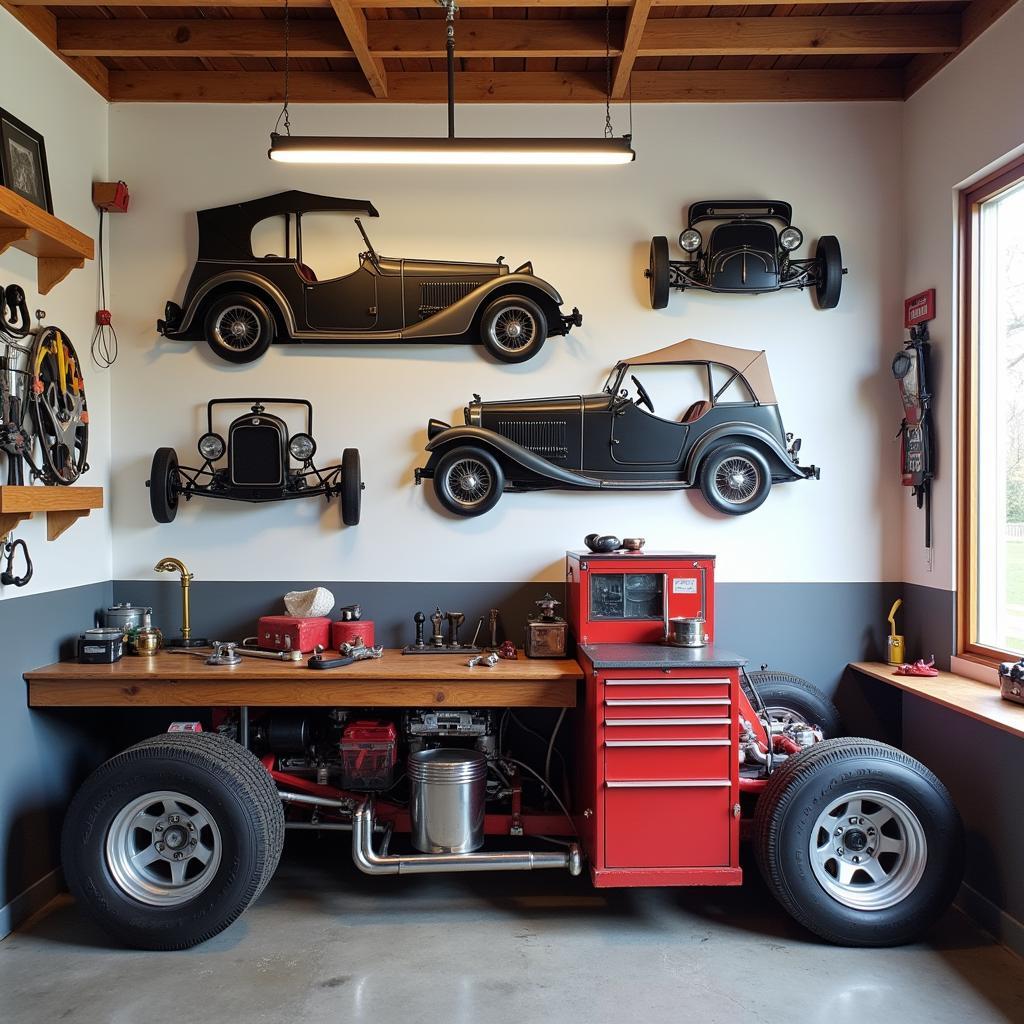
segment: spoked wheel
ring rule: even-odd
[[[498,298],[485,309],[481,319],[480,334],[484,345],[495,358],[507,363],[523,362],[536,354],[544,344],[548,331],[547,319],[541,307],[529,297],[509,295]]]
[[[165,447],[157,450],[154,455],[149,482],[151,510],[154,518],[158,523],[170,523],[176,518],[181,490],[181,484],[178,460],[174,449]]]
[[[440,503],[449,511],[459,516],[470,517],[480,515],[491,509],[499,500],[504,484],[504,475],[500,465],[490,453],[478,448],[465,447],[455,449],[443,456],[438,465],[433,479],[435,492]]]
[[[350,526],[356,525],[360,522],[362,489],[360,453],[358,449],[348,448],[343,451],[342,464],[342,473],[340,502],[343,525]]]
[[[650,302],[652,309],[661,309],[667,307],[669,296],[670,267],[668,241],[665,236],[654,236],[651,241],[649,261],[649,266],[646,272],[649,284],[649,290]]]
[[[46,327],[38,334],[30,352],[31,382],[30,396],[31,418],[40,449],[42,475],[47,484],[72,485],[87,468],[89,420],[84,383],[74,346],[58,328]]]
[[[247,363],[255,360],[264,354],[272,343],[274,332],[274,321],[267,307],[256,297],[244,294],[231,294],[218,299],[209,309],[206,319],[206,333],[208,342],[215,353],[225,360],[236,363]]]
[[[819,308],[824,309],[835,308],[839,302],[844,274],[840,244],[836,236],[828,235],[819,238],[816,248],[816,257],[818,264],[818,278],[815,288],[815,297]]]
[[[786,760],[772,775],[758,801],[755,818],[755,844],[758,862],[770,890],[790,914],[809,929],[833,943],[863,946],[886,946],[912,941],[933,923],[951,902],[962,876],[963,836],[960,818],[943,784],[923,765],[900,750],[866,739],[831,739],[815,745]]]
[[[774,732],[782,732],[789,726],[803,723],[820,728],[825,739],[841,735],[841,721],[838,709],[828,696],[810,682],[798,676],[781,671],[763,670],[748,673],[743,684],[755,710],[760,713],[760,703],[765,704],[765,711]],[[748,682],[756,691],[756,699],[749,691]]]
[[[284,841],[284,814],[272,779],[253,754],[227,738],[213,733],[177,733],[154,737],[124,751],[97,769],[83,784],[70,805],[63,828],[62,859],[67,882],[78,903],[116,937],[131,946],[148,949],[183,949],[206,940],[226,928],[261,894],[276,869]]]
[[[754,510],[764,502],[771,488],[771,473],[766,459],[758,450],[746,445],[723,445],[710,453],[703,461],[700,473],[700,485],[702,493],[710,505],[720,512],[730,515],[741,515]]]

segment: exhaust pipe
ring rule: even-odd
[[[451,872],[524,871],[552,868],[566,869],[575,877],[582,871],[582,859],[579,846],[573,842],[565,852],[492,852],[389,855],[378,854],[373,847],[372,836],[374,825],[372,805],[365,801],[353,814],[352,822],[353,858],[357,867],[366,874],[375,875],[420,874]]]

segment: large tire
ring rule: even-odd
[[[817,243],[815,255],[819,266],[819,274],[815,289],[815,297],[819,309],[833,309],[839,304],[844,272],[840,245],[836,236],[827,235],[820,237]]]
[[[766,458],[757,448],[742,444],[724,444],[712,450],[702,461],[699,474],[701,492],[709,504],[719,512],[729,515],[743,515],[756,509],[766,500],[771,488],[771,472]]]
[[[464,517],[473,517],[481,515],[493,508],[499,499],[504,488],[504,473],[496,458],[482,448],[467,446],[454,449],[442,456],[434,473],[433,483],[436,496],[444,508],[456,515]]]
[[[343,453],[341,466],[342,470],[341,491],[340,500],[342,521],[344,526],[355,526],[360,522],[362,489],[360,453],[358,449],[352,448],[345,448]]]
[[[504,295],[494,300],[485,308],[481,317],[479,332],[482,343],[489,353],[500,361],[507,363],[521,363],[531,358],[539,352],[547,338],[549,329],[547,317],[539,304],[531,298],[519,295]]]
[[[261,357],[269,348],[274,338],[274,319],[265,303],[254,296],[242,293],[233,293],[218,298],[208,309],[205,320],[205,331],[207,340],[214,353],[228,362],[239,364],[252,362]]]
[[[748,673],[744,682],[744,688],[755,710],[759,712],[762,701],[771,722],[784,725],[797,720],[820,728],[824,738],[833,738],[842,735],[841,717],[838,710],[830,698],[818,688],[803,678],[786,672],[764,670]],[[748,691],[747,681],[756,691],[756,697]]]
[[[214,733],[172,733],[147,739],[102,764],[81,786],[67,812],[62,835],[62,861],[67,883],[77,902],[117,939],[136,948],[160,950],[185,949],[224,931],[263,891],[277,867],[284,841],[284,815],[273,781],[257,758],[235,742]]]
[[[180,481],[176,451],[172,448],[158,448],[153,457],[149,484],[151,510],[156,523],[169,523],[174,521],[178,510],[180,490]]]
[[[666,236],[656,236],[651,239],[649,265],[646,276],[648,277],[650,302],[652,309],[662,309],[667,306],[669,298],[670,263],[668,241]]]
[[[827,941],[852,946],[890,946],[912,941],[926,931],[949,905],[961,881],[963,861],[963,832],[960,818],[944,786],[924,765],[895,748],[867,739],[831,739],[815,745],[786,760],[771,777],[757,804],[754,826],[756,856],[763,876],[775,897],[796,920]]]

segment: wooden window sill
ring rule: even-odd
[[[941,672],[935,677],[895,676],[893,666],[878,662],[850,663],[850,668],[874,679],[894,686],[904,691],[965,715],[1024,739],[1024,706],[1003,700],[997,687],[949,672]]]

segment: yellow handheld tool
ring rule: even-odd
[[[902,604],[902,599],[897,599],[893,604],[887,617],[890,624],[890,631],[887,641],[887,663],[895,666],[904,664],[905,656],[905,639],[903,635],[897,634],[896,629],[895,615]]]

